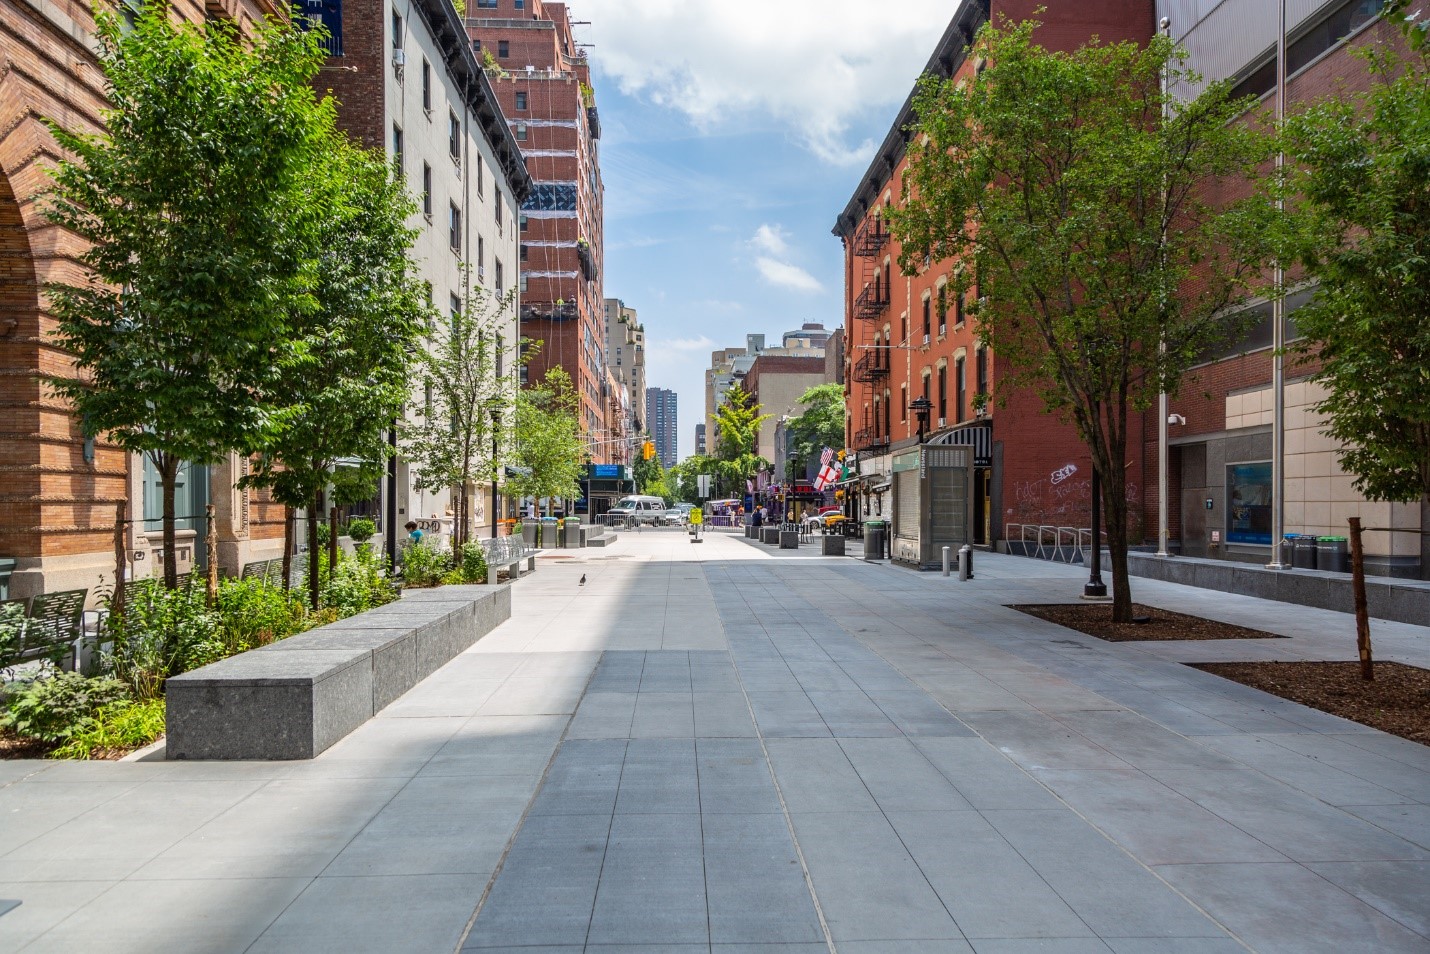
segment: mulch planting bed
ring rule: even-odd
[[[1430,744],[1430,670],[1393,662],[1375,663],[1373,682],[1361,681],[1359,662],[1247,662],[1197,664],[1195,668],[1262,690],[1277,696],[1423,744]]]
[[[0,731],[0,760],[23,759],[35,759],[46,758],[58,745],[21,737],[10,732]]]
[[[1284,638],[1271,633],[1165,610],[1140,604],[1133,604],[1133,616],[1147,621],[1134,623],[1113,623],[1111,605],[1104,603],[1078,603],[1074,604],[1033,604],[1011,605],[1010,608],[1104,640],[1113,641],[1255,639]]]

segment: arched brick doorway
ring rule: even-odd
[[[9,177],[0,169],[0,591],[9,590],[8,572],[13,560],[40,555],[40,518],[39,491],[40,447],[34,436],[40,431],[39,411],[40,385],[35,373],[39,327],[37,280],[28,234]]]

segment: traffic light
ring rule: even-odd
[[[643,459],[650,460],[655,456],[655,446],[653,442],[649,441],[645,441],[643,444],[642,451]]]

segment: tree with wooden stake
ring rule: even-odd
[[[287,349],[287,320],[308,302],[310,257],[294,253],[295,236],[310,215],[297,186],[325,123],[331,124],[332,103],[316,97],[310,84],[326,58],[317,35],[286,26],[258,25],[244,34],[220,18],[199,26],[174,21],[166,4],[145,4],[131,26],[109,12],[97,14],[95,41],[109,106],[102,114],[103,134],[75,134],[52,122],[49,128],[68,156],[57,162],[48,217],[85,240],[81,280],[49,286],[60,346],[73,357],[75,374],[50,377],[52,389],[70,402],[89,435],[102,434],[127,451],[147,455],[158,473],[162,494],[164,584],[176,586],[175,489],[181,463],[214,464],[231,451],[251,452],[280,424],[260,399]]]
[[[515,457],[524,469],[508,480],[514,494],[547,499],[547,515],[555,498],[575,499],[580,493],[580,482],[583,471],[582,459],[584,450],[579,416],[580,397],[566,372],[558,367],[550,369],[536,386],[522,389],[518,396],[515,417]]]
[[[972,312],[981,341],[1011,366],[998,391],[1033,388],[1050,411],[1072,422],[1088,448],[1100,482],[1113,580],[1113,619],[1131,621],[1132,601],[1127,568],[1129,505],[1125,492],[1129,440],[1140,440],[1130,414],[1150,407],[1160,391],[1174,393],[1185,371],[1215,345],[1240,335],[1252,316],[1226,312],[1258,279],[1271,251],[1274,205],[1259,170],[1272,153],[1269,137],[1238,118],[1254,101],[1232,99],[1226,83],[1213,83],[1193,99],[1180,96],[1180,86],[1195,79],[1169,39],[1159,36],[1142,45],[1090,43],[1071,53],[1049,52],[1036,43],[1036,22],[984,26],[974,42],[988,69],[958,81],[926,77],[918,87],[902,201],[887,212],[906,274],[918,274],[934,262],[961,260],[958,294],[976,284]],[[1244,197],[1213,207],[1205,188],[1225,177],[1245,183]]]
[[[515,367],[507,368],[502,350],[516,342],[503,341],[501,331],[515,306],[516,288],[499,297],[471,281],[471,271],[466,269],[467,293],[461,307],[431,328],[418,352],[415,376],[424,389],[411,418],[402,424],[402,451],[411,463],[415,487],[430,491],[449,490],[453,497],[454,524],[453,543],[455,548],[471,539],[470,493],[477,479],[495,480],[499,461],[491,454],[494,446],[498,455],[507,443],[506,434],[491,435],[498,422],[511,419],[506,412],[516,399]]]

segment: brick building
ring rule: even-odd
[[[1169,410],[1185,422],[1170,427],[1169,512],[1171,548],[1186,555],[1263,563],[1269,561],[1275,489],[1272,480],[1273,431],[1272,308],[1262,299],[1246,303],[1261,319],[1249,335],[1192,372]],[[1321,433],[1322,421],[1312,408],[1323,392],[1308,378],[1309,368],[1287,359],[1284,405],[1284,532],[1344,536],[1348,517],[1359,515],[1366,526],[1392,529],[1365,533],[1367,573],[1412,577],[1423,575],[1430,562],[1422,549],[1423,504],[1370,503],[1354,491],[1352,478],[1337,465],[1338,444]],[[1380,17],[1384,0],[1307,0],[1286,5],[1286,113],[1312,100],[1366,90],[1371,79],[1355,50],[1367,44],[1400,42],[1395,29]],[[1248,115],[1257,117],[1275,107],[1279,15],[1276,5],[1250,0],[1231,0],[1205,8],[1176,0],[1157,0],[1158,15],[1169,17],[1172,36],[1189,51],[1188,65],[1207,81],[1231,80],[1237,94],[1261,96],[1261,107]],[[1294,338],[1295,309],[1314,293],[1291,276],[1285,307],[1289,338]],[[1155,469],[1146,503],[1154,528],[1157,508]],[[1156,462],[1156,433],[1147,445],[1148,460]]]
[[[755,358],[740,384],[767,417],[760,425],[755,453],[773,462],[776,473],[783,473],[784,448],[777,445],[777,429],[783,420],[803,412],[799,399],[808,389],[827,382],[823,347],[809,349],[810,355],[762,353]]]
[[[381,0],[350,0],[325,9],[321,16],[332,35],[329,58],[318,82],[331,90],[339,104],[339,122],[351,136],[369,147],[384,149],[400,166],[419,205],[409,224],[418,231],[412,258],[439,311],[460,310],[470,294],[491,304],[513,290],[519,265],[518,208],[532,188],[517,141],[505,122],[492,85],[466,40],[463,24],[450,0],[413,0],[396,4]],[[419,490],[405,460],[396,461],[397,506],[392,514],[386,504],[386,481],[377,509],[386,517],[382,531],[395,530],[410,518],[438,520],[437,532],[449,531],[453,490]],[[520,295],[513,307],[494,315],[489,339],[499,353],[491,370],[499,376],[516,367]],[[474,534],[489,535],[494,517],[488,486],[467,487]]]
[[[140,457],[127,454],[100,436],[86,441],[69,407],[46,390],[38,374],[66,374],[71,362],[49,339],[55,327],[43,289],[45,283],[83,280],[76,258],[84,250],[80,238],[46,221],[41,196],[50,184],[46,171],[61,155],[45,124],[47,119],[76,132],[100,133],[104,78],[94,57],[92,6],[75,0],[0,0],[0,599],[84,587],[92,589],[114,575],[116,505],[125,500],[138,522],[127,527],[124,543],[134,575],[149,576],[159,545],[157,480]],[[199,514],[210,501],[216,506],[220,557],[229,566],[281,550],[283,512],[265,496],[232,489],[244,463],[235,457],[217,468],[184,468],[178,495],[179,515]],[[216,16],[248,24],[259,18],[286,16],[287,5],[263,0],[175,0],[174,14],[196,22]],[[188,570],[205,551],[201,520],[179,523],[179,570]]]
[[[605,345],[601,275],[603,239],[603,191],[599,163],[600,128],[587,57],[575,40],[567,5],[536,0],[470,0],[466,25],[475,53],[502,70],[492,80],[503,112],[525,156],[535,187],[520,212],[521,335],[541,345],[528,366],[528,381],[540,381],[553,366],[566,370],[581,398],[581,423],[596,462],[611,460],[607,433],[610,402],[605,390]]]
[[[604,359],[620,392],[625,419],[607,421],[605,440],[615,440],[617,431],[630,439],[622,449],[627,461],[634,444],[650,431],[646,407],[646,379],[645,330],[639,320],[636,309],[628,307],[621,299],[606,298],[604,302]]]
[[[938,499],[903,500],[903,518],[896,517],[895,471],[920,454],[919,423],[909,404],[922,397],[931,404],[925,437],[927,445],[965,447],[973,465],[964,516],[941,531],[953,541],[993,546],[1010,523],[1088,527],[1089,521],[1091,459],[1071,427],[1044,413],[1040,401],[1030,393],[1000,394],[1000,407],[986,403],[1002,372],[998,358],[979,346],[972,322],[965,321],[965,302],[956,291],[960,262],[935,261],[912,277],[899,273],[899,248],[885,227],[883,209],[899,200],[906,165],[907,127],[913,119],[911,93],[835,225],[844,250],[846,302],[843,344],[847,401],[847,440],[858,456],[859,483],[848,499],[848,510],[859,519],[894,517],[894,537],[914,532],[917,513],[941,506]],[[1154,30],[1153,0],[1103,0],[1053,5],[1039,14],[1036,0],[961,0],[924,70],[943,79],[971,76],[980,65],[968,52],[976,31],[991,18],[1042,20],[1035,39],[1048,49],[1069,51],[1096,35],[1106,42],[1149,39]],[[1142,459],[1134,454],[1125,492],[1141,500],[1143,479]]]

